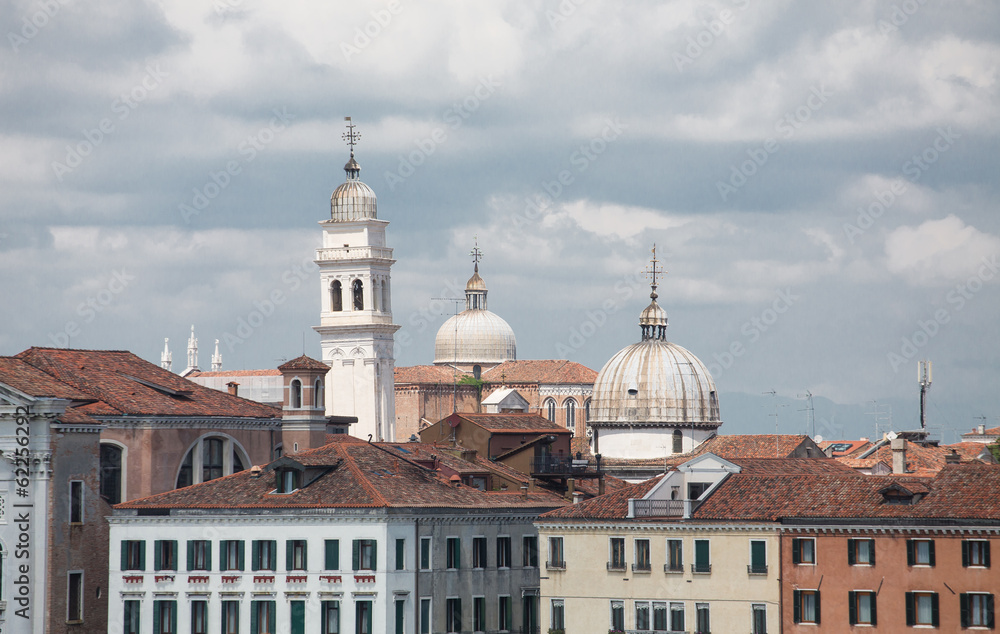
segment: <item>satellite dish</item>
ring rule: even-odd
[[[814,442],[818,444],[823,442],[823,438],[822,435],[816,435],[814,439]]]
[[[889,431],[886,435],[886,438],[890,441],[894,440],[898,437],[897,433],[893,431]]]

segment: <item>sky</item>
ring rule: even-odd
[[[960,1],[940,5],[919,0],[821,3],[744,0],[615,3],[596,0],[311,2],[247,0],[145,1],[0,0],[0,268],[0,354],[14,354],[30,346],[126,349],[156,363],[168,337],[176,371],[184,369],[186,340],[194,324],[205,368],[217,338],[226,369],[273,367],[304,352],[319,357],[319,281],[313,259],[332,190],[345,179],[344,116],[351,116],[362,136],[356,150],[362,179],[375,190],[396,262],[391,273],[397,366],[431,363],[434,336],[473,270],[469,253],[478,240],[491,310],[505,318],[517,334],[519,359],[568,358],[598,370],[616,351],[639,339],[638,315],[649,302],[646,270],[654,243],[664,270],[657,293],[671,320],[667,338],[699,355],[714,375],[729,431],[805,430],[806,393],[814,395],[819,431],[836,438],[917,425],[917,360],[933,361],[928,424],[948,442],[978,423],[998,426],[1000,219],[997,208],[1000,4]]]

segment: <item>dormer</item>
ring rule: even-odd
[[[628,517],[681,517],[688,519],[701,503],[731,474],[740,472],[742,467],[711,453],[705,453],[678,466],[676,470],[668,472],[646,495],[639,499],[629,499],[628,504]]]
[[[925,487],[918,485],[913,485],[905,486],[899,482],[894,482],[878,491],[882,495],[884,504],[901,505],[908,505],[917,504],[927,492]]]
[[[263,468],[258,477],[265,476],[269,472],[273,473],[275,487],[272,494],[290,494],[307,487],[323,475],[339,466],[340,460],[333,464],[323,464],[319,465],[305,464],[289,456],[283,456]]]

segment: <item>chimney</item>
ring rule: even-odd
[[[522,484],[520,488],[521,489],[522,497],[525,499],[529,498],[528,497],[528,492],[529,488],[527,484]]]
[[[896,438],[891,441],[892,459],[892,474],[906,474],[906,439],[902,438]]]
[[[600,475],[598,482],[599,486],[598,489],[598,495],[605,495],[605,479],[604,475]]]
[[[946,453],[945,460],[946,464],[956,464],[960,463],[961,459],[956,450],[952,449],[947,455]]]
[[[234,381],[230,381],[232,382],[227,383],[228,393],[234,396],[238,396],[238,391],[239,383]]]
[[[978,435],[985,435],[986,431],[985,424],[979,424],[977,427],[977,431]]]
[[[573,491],[573,503],[574,505],[579,504],[584,494],[583,493],[579,491],[575,491],[574,493]]]
[[[578,501],[575,499],[576,487],[576,482],[574,478],[567,478],[567,489],[565,499],[574,501],[574,505]]]

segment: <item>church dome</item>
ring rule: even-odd
[[[347,180],[336,188],[331,197],[331,220],[345,222],[368,219],[373,219],[377,217],[377,202],[375,193],[368,185],[360,181],[360,166],[356,161],[352,150],[350,159],[344,168],[347,175]]]
[[[516,358],[516,339],[512,329],[503,318],[490,311],[483,309],[469,309],[451,317],[439,328],[435,341],[435,364],[452,364],[460,366],[473,365],[493,366]]]

